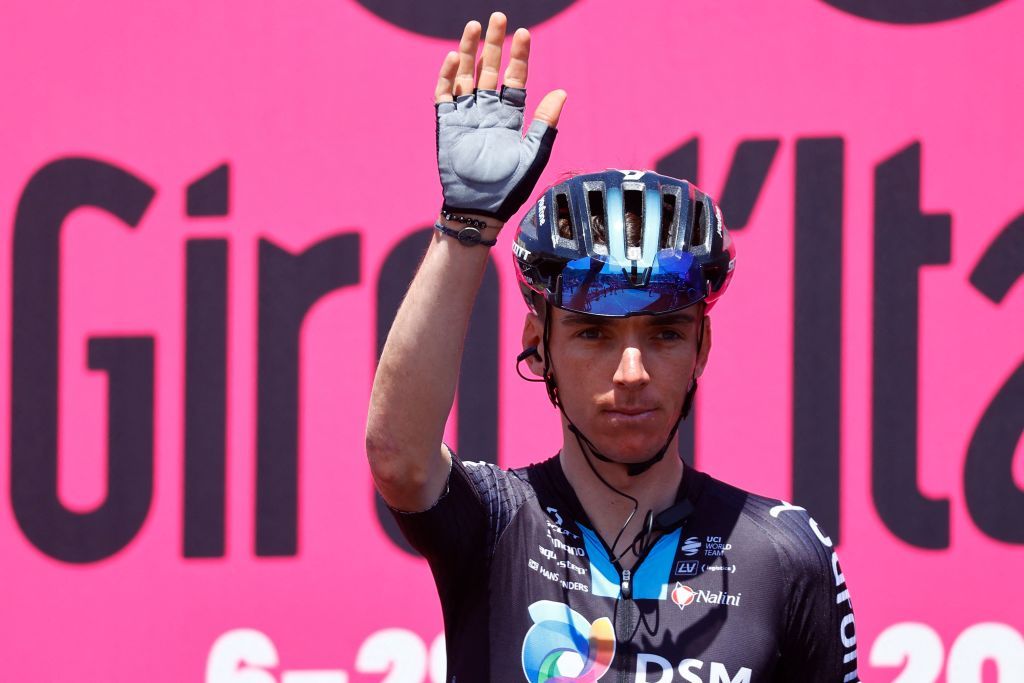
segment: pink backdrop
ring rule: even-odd
[[[12,358],[13,236],[19,201],[36,171],[63,157],[89,157],[129,172],[156,189],[135,230],[104,211],[86,207],[67,216],[60,238],[58,497],[71,512],[94,510],[107,497],[107,375],[87,368],[86,339],[104,334],[154,337],[154,492],[141,528],[122,549],[91,562],[66,562],[32,542],[15,517],[9,447],[0,454],[0,554],[5,587],[0,624],[0,680],[249,683],[438,682],[444,670],[440,612],[427,566],[389,541],[378,520],[361,440],[376,351],[377,283],[384,260],[398,242],[430,221],[439,203],[430,98],[440,58],[455,43],[396,27],[353,0],[264,2],[6,0],[0,21],[0,74],[5,104],[0,136],[0,218],[4,227],[0,351]],[[1024,3],[1004,2],[952,21],[910,25],[856,18],[819,0],[625,3],[580,0],[534,27],[531,97],[560,86],[570,94],[544,184],[568,169],[650,167],[690,140],[699,139],[699,183],[714,196],[722,192],[736,148],[746,140],[779,141],[746,226],[736,232],[740,262],[729,295],[714,312],[715,347],[701,392],[696,446],[698,466],[720,478],[767,495],[791,499],[795,160],[798,140],[827,137],[843,140],[840,552],[857,613],[861,676],[868,681],[1024,681],[1024,547],[981,530],[965,504],[965,453],[983,413],[1023,360],[1024,292],[1019,282],[995,302],[968,282],[985,251],[1024,209],[1024,58],[1019,39]],[[920,211],[951,216],[950,259],[919,270],[918,478],[923,496],[949,499],[949,547],[926,550],[902,539],[883,523],[872,497],[872,350],[876,167],[914,143],[920,143]],[[298,546],[294,555],[257,556],[255,544],[259,240],[296,253],[341,233],[358,235],[359,281],[320,298],[305,317],[300,344]],[[222,556],[186,558],[183,548],[186,242],[203,237],[227,243],[226,530]],[[522,383],[513,372],[523,311],[510,266],[509,233],[494,251],[500,283],[499,453],[462,453],[515,466],[548,457],[558,448],[557,417],[538,386]],[[186,216],[186,187],[222,163],[229,166],[230,209],[220,217]],[[1007,477],[1024,497],[1020,401],[1000,419],[1019,439]],[[12,390],[0,391],[3,413],[12,414]],[[3,363],[0,384],[11,388],[12,363]],[[0,443],[11,444],[11,420],[3,420]]]

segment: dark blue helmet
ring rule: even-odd
[[[612,170],[578,175],[549,187],[521,221],[513,246],[519,283],[528,304],[535,310],[542,300],[556,307],[596,315],[620,317],[631,315],[664,313],[704,301],[709,308],[727,288],[735,265],[735,250],[716,203],[692,183],[648,171]]]

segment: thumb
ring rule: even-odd
[[[563,107],[567,98],[567,94],[565,90],[559,89],[551,92],[545,95],[537,106],[534,113],[534,120],[539,120],[544,122],[551,127],[556,127]]]

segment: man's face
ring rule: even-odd
[[[701,304],[675,313],[624,318],[604,318],[551,309],[550,332],[551,360],[562,404],[570,419],[602,453],[622,462],[642,462],[662,447],[679,416],[684,398],[692,377],[703,372],[711,342],[710,319],[705,319],[702,349],[697,347],[703,308]],[[542,327],[535,315],[527,319],[524,341],[539,345]],[[542,364],[534,358],[529,364],[536,374],[542,374]]]

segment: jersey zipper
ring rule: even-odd
[[[616,613],[615,634],[618,641],[618,634],[633,633],[634,624],[631,617],[632,609],[625,603],[632,600],[632,571],[628,569],[620,570],[621,575],[620,584],[620,595],[619,599],[622,603]],[[629,673],[633,666],[632,657],[628,647],[623,657],[624,666],[620,667],[618,679],[620,683],[628,683]]]
[[[632,648],[628,647],[633,641],[632,636],[628,641],[619,641],[619,634],[633,634],[636,626],[635,621],[632,617],[633,609],[623,604],[617,612],[614,624],[617,644],[621,642],[627,645],[627,650],[622,659],[624,666],[620,669],[618,679],[619,683],[629,683],[631,674],[635,667],[635,659],[632,653]],[[641,566],[656,543],[652,543],[637,557],[632,570],[623,568],[617,560],[612,562],[620,577],[620,601],[633,601],[633,572]],[[604,539],[600,534],[595,533],[608,558],[612,558],[613,554]],[[638,605],[633,605],[638,614],[640,609]]]

